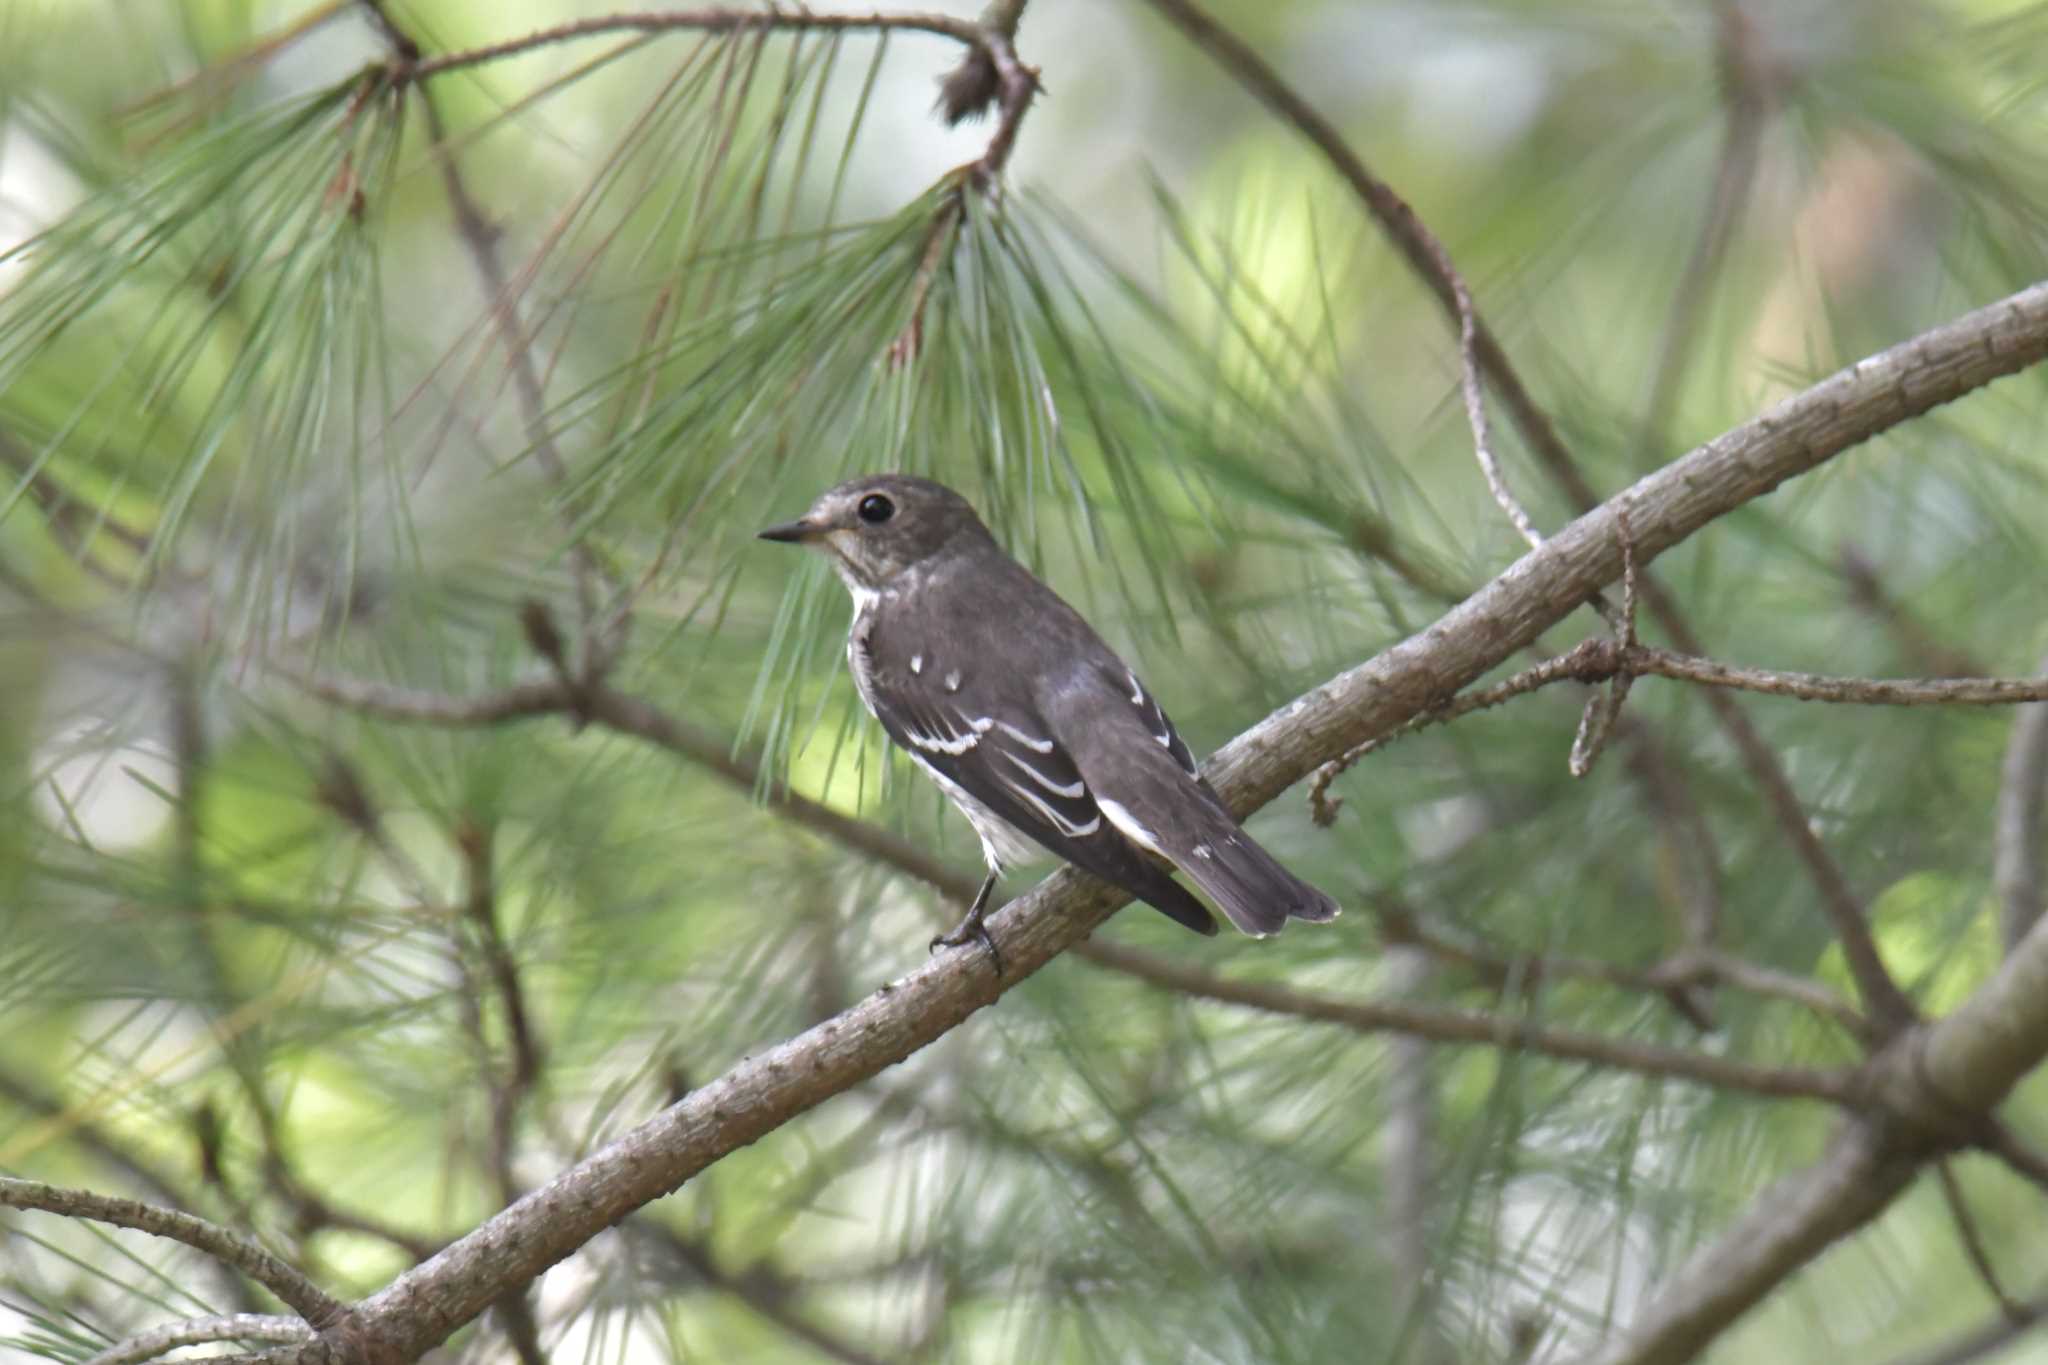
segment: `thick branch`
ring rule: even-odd
[[[348,1320],[293,1356],[309,1362],[416,1356],[479,1314],[510,1287],[525,1283],[639,1206],[664,1195],[716,1160],[872,1076],[940,1036],[1093,930],[1121,903],[1121,896],[1064,869],[990,919],[1011,974],[999,981],[977,951],[944,953],[835,1018],[745,1061],[530,1194],[357,1307]],[[2035,287],[1853,366],[1639,482],[1626,495],[1637,554],[1646,560],[1744,503],[1884,430],[2048,355],[2048,285]],[[1295,700],[1223,748],[1206,772],[1237,812],[1255,810],[1333,755],[1405,720],[1499,664],[1620,574],[1621,554],[1612,510],[1602,509],[1573,522],[1424,632]],[[2026,964],[2048,977],[2048,935],[2038,954],[2016,953],[2007,970]],[[1987,1070],[1960,1042],[1955,1069]],[[2048,981],[2042,981],[2033,1002],[2048,1012]]]

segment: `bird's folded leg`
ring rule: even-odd
[[[930,941],[930,951],[935,952],[941,947],[959,947],[971,942],[979,943],[989,954],[998,977],[1003,975],[1003,963],[999,949],[984,924],[987,903],[999,876],[998,871],[990,870],[965,915],[949,932]]]

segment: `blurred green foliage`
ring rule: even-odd
[[[1520,552],[1474,465],[1456,389],[1455,332],[1313,153],[1140,6],[1036,0],[1017,39],[1045,82],[1001,193],[957,192],[989,129],[938,130],[925,112],[948,46],[920,35],[609,34],[434,78],[438,146],[418,98],[390,90],[375,30],[347,5],[16,3],[0,16],[0,547],[0,1170],[180,1204],[257,1233],[341,1294],[362,1293],[674,1095],[902,974],[953,907],[911,877],[752,803],[779,780],[972,872],[974,842],[864,718],[839,665],[846,607],[836,584],[750,538],[850,472],[899,467],[945,478],[1139,665],[1199,752],[1429,621]],[[1821,1111],[1482,1049],[1431,1051],[1428,1170],[1391,1167],[1389,1040],[1195,1001],[1068,959],[908,1064],[721,1163],[545,1280],[535,1310],[555,1359],[1494,1360],[1527,1322],[1569,1358],[1826,1133]],[[2048,6],[1956,0],[1802,0],[1730,10],[1703,0],[1219,3],[1435,227],[1592,484],[1606,493],[1840,365],[2040,277],[2048,245]],[[1489,950],[1655,966],[1716,906],[1715,947],[1846,994],[1812,884],[1698,695],[1652,680],[1629,703],[1685,800],[1661,797],[1627,743],[1576,784],[1564,769],[1581,698],[1552,690],[1389,747],[1346,775],[1334,830],[1284,800],[1252,828],[1354,913],[1268,943],[1193,941],[1154,915],[1121,915],[1109,935],[1231,974],[1360,997],[1386,985],[1381,915],[1398,910]],[[1655,570],[1724,660],[1853,675],[2032,674],[2047,645],[2041,380],[2028,375],[1897,431],[1710,528]],[[1930,1010],[1950,1008],[1996,965],[1990,820],[2010,715],[1746,702],[1907,985]],[[1937,1193],[1922,1189],[1743,1323],[1716,1359],[1877,1358],[1989,1316]],[[0,1282],[0,1324],[13,1348],[68,1360],[159,1319],[249,1306],[249,1288],[147,1239],[22,1216]],[[1844,1032],[1795,1002],[1720,989],[1707,1036],[1653,993],[1565,976],[1503,991],[1443,962],[1414,991],[1431,1000],[1787,1066],[1847,1060]],[[611,678],[741,757],[738,774],[563,715],[476,726],[400,722],[307,695],[304,675],[465,699],[550,673],[519,620],[531,600],[584,652],[620,639]],[[2048,1277],[2035,1203],[2000,1169],[1960,1169],[2009,1286]],[[566,20],[565,9],[414,0],[390,10],[431,56]],[[1508,477],[1547,528],[1576,510],[1510,439]],[[515,1082],[519,1025],[492,968],[499,950],[515,967],[538,1072]],[[1389,1181],[1421,1182],[1422,1247],[1393,1236]],[[443,178],[451,154],[482,218],[465,236]],[[473,1359],[503,1358],[499,1324],[457,1338]],[[2038,1081],[2007,1112],[2048,1123]]]

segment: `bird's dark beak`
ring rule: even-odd
[[[756,534],[758,539],[792,543],[801,543],[821,533],[825,528],[807,519],[801,519],[764,528]]]

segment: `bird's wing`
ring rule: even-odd
[[[1024,679],[989,669],[969,680],[956,664],[923,647],[907,631],[898,638],[872,638],[865,644],[863,695],[888,734],[934,776],[960,790],[1017,831],[1066,860],[1125,889],[1198,932],[1215,933],[1215,921],[1193,896],[1126,842],[1104,816],[1070,753],[1038,712]]]
[[[1045,704],[1060,734],[1067,736],[1074,764],[1103,817],[1131,842],[1168,860],[1207,893],[1241,931],[1262,936],[1278,930],[1288,917],[1321,922],[1335,917],[1339,909],[1332,898],[1293,875],[1247,834],[1196,769],[1192,755],[1161,708],[1130,670],[1112,660],[1077,665],[1045,692]]]

